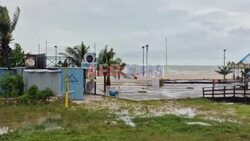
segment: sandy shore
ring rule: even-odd
[[[201,73],[200,71],[199,73],[193,72],[167,72],[164,76],[165,79],[169,79],[173,80],[182,79],[187,80],[192,79],[190,80],[197,79],[221,79],[223,78],[222,75],[219,74],[215,72],[206,73],[206,72]],[[229,79],[233,78],[232,77],[232,74],[231,74],[226,77]]]

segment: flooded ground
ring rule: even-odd
[[[107,92],[111,89],[115,89],[119,91],[119,96],[117,97],[127,99],[140,101],[141,100],[150,100],[167,99],[171,99],[190,98],[197,98],[202,97],[202,88],[205,87],[212,87],[212,85],[210,84],[166,84],[162,87],[157,87],[147,86],[137,85],[135,82],[133,86],[131,83],[121,83],[123,84],[115,85],[111,86],[107,88]],[[98,83],[97,88],[97,93],[99,94],[103,94],[103,85]],[[216,86],[230,86],[233,84],[218,84]]]

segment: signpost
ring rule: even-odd
[[[94,53],[87,53],[84,57],[84,59],[81,65],[82,69],[83,67],[84,73],[83,71],[84,75],[84,90],[86,93],[86,87],[85,89],[86,83],[86,70],[95,70],[97,69],[96,54]],[[95,81],[95,95],[96,93],[96,80]],[[96,77],[94,78],[96,79]],[[96,74],[96,71],[95,72]]]

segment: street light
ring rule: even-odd
[[[149,45],[146,45],[146,75],[147,87],[148,85],[148,77],[147,79],[148,75],[148,51]]]
[[[145,76],[145,72],[144,63],[144,48],[146,47],[142,46],[143,52],[143,78]]]
[[[149,45],[146,45],[146,68],[148,65],[148,51]]]
[[[226,49],[222,50],[224,51],[224,68],[226,64]]]
[[[57,46],[53,46],[55,47],[55,67],[57,64]]]

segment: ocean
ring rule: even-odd
[[[178,65],[172,65],[163,67],[165,68],[164,73],[165,71],[164,78],[171,79],[222,79],[222,76],[216,72],[214,71],[218,70],[218,66],[194,66],[182,65],[184,66]],[[229,75],[228,74],[228,78],[230,78],[233,76]]]

